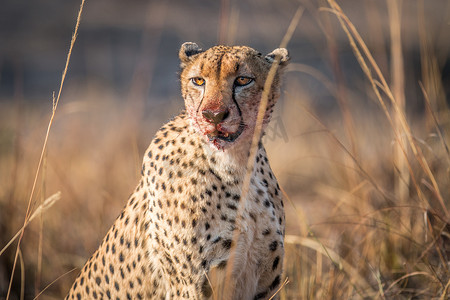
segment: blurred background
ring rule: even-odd
[[[0,256],[0,299],[5,299],[10,288],[10,299],[33,299],[43,291],[38,299],[60,299],[68,290],[80,268],[96,248],[138,182],[142,156],[158,127],[183,109],[178,80],[178,49],[184,41],[196,42],[205,49],[217,44],[248,45],[266,54],[278,47],[295,13],[300,9],[301,17],[288,45],[291,63],[286,73],[282,95],[264,139],[273,170],[288,198],[285,274],[290,281],[281,292],[282,299],[336,299],[385,298],[409,299],[449,297],[449,235],[450,157],[447,145],[450,123],[448,107],[450,88],[450,1],[342,0],[337,2],[373,56],[357,55],[331,6],[334,1],[314,0],[183,1],[101,0],[86,2],[58,108],[50,131],[48,143],[31,203],[32,213],[49,196],[61,190],[61,199],[33,220],[24,232],[12,283],[11,278],[17,247],[17,238],[8,248],[4,248],[23,225],[37,168],[52,110],[52,95],[58,91],[80,3],[73,0],[3,0],[0,11],[0,249],[6,249]],[[361,68],[362,61],[368,64],[371,78]],[[356,38],[357,49],[365,49]]]

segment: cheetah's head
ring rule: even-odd
[[[280,76],[289,59],[287,49],[279,48],[265,56],[253,49],[245,46],[216,46],[204,51],[195,43],[184,43],[179,52],[181,63],[181,89],[188,115],[192,125],[211,145],[218,149],[226,149],[238,143],[250,142],[255,128],[258,109],[267,75],[273,62],[278,58],[279,66],[269,94],[269,101],[263,121],[263,127],[269,123],[272,111],[280,93]]]

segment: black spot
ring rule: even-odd
[[[207,279],[205,279],[202,285],[201,290],[202,294],[207,298],[209,298],[212,294],[212,289]]]
[[[280,283],[280,276],[278,275],[274,280],[269,287],[272,290],[276,288]]]
[[[233,210],[237,210],[237,208],[234,204],[228,203],[226,205],[229,209]]]
[[[274,272],[275,270],[278,266],[280,259],[280,257],[278,256],[274,259],[272,267],[272,269]]]
[[[277,241],[273,241],[269,246],[269,248],[271,251],[275,251],[277,249],[278,243]]]
[[[254,300],[258,300],[266,297],[268,293],[266,290],[265,292],[257,293],[259,294],[255,295]]]
[[[218,264],[218,268],[220,269],[224,269],[225,268],[227,264],[227,260],[223,260]]]
[[[227,250],[231,248],[232,244],[232,240],[230,239],[226,239],[228,240],[224,240],[222,243],[222,245],[226,250],[227,248]]]

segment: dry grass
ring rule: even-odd
[[[334,79],[314,67],[293,61],[286,75],[285,93],[265,139],[273,169],[288,197],[285,274],[290,280],[280,291],[281,299],[448,299],[450,291],[450,215],[450,156],[448,147],[450,116],[442,84],[436,45],[424,29],[428,18],[424,1],[417,1],[418,38],[420,43],[422,79],[411,83],[405,70],[409,62],[403,57],[402,10],[401,1],[387,1],[388,24],[385,34],[390,38],[367,42],[381,30],[377,23],[368,29],[354,23],[334,0],[317,3],[303,1],[306,12],[313,16],[326,38],[328,49],[323,55],[330,63]],[[0,249],[4,248],[29,219],[34,218],[25,231],[19,248],[15,240],[0,256],[0,299],[6,296],[11,282],[11,299],[25,298],[58,299],[66,293],[79,268],[96,247],[118,213],[138,180],[142,153],[158,127],[182,108],[180,101],[150,108],[149,114],[142,115],[142,104],[131,97],[125,101],[97,88],[65,94],[54,118],[47,149],[43,154],[39,176],[34,176],[52,109],[16,102],[0,103],[0,214]],[[337,37],[343,32],[364,77],[358,84],[345,82],[336,45],[343,42]],[[311,78],[326,89],[338,105],[338,110],[324,111],[314,103],[314,92],[302,78]],[[219,29],[220,40],[233,40],[236,29],[230,20],[237,20],[239,15],[233,5],[229,14],[222,13],[222,21],[229,30]],[[411,84],[423,92],[418,97],[426,111],[408,111],[408,90]],[[61,199],[50,207],[43,200],[61,190]],[[386,57],[372,51],[383,42],[390,48]],[[34,186],[36,203],[26,210]],[[16,257],[18,262],[13,281],[9,279]],[[231,6],[227,1],[222,1],[222,8]]]

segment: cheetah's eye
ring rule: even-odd
[[[205,80],[203,78],[199,77],[195,77],[191,79],[194,85],[199,86],[203,86],[205,84]]]
[[[248,77],[240,76],[235,79],[235,85],[238,86],[243,86],[247,85],[253,81],[253,79]]]

